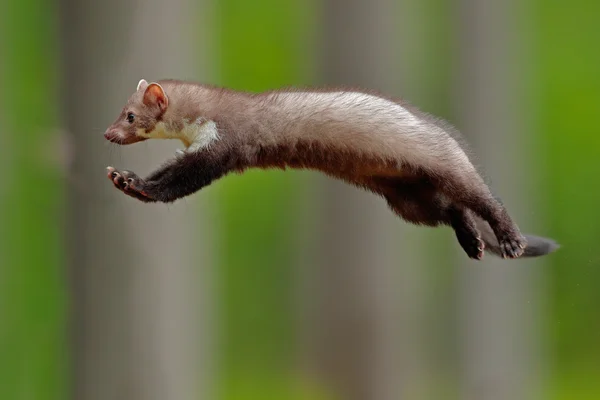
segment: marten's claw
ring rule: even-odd
[[[119,175],[115,168],[109,166],[108,168],[107,166],[107,175],[108,179],[112,181]]]
[[[480,237],[478,233],[474,235],[470,232],[466,230],[458,230],[456,233],[459,243],[469,258],[477,260],[482,260],[484,256],[485,245],[483,241]]]
[[[144,197],[148,197],[148,196],[143,189],[145,182],[134,173],[130,171],[123,171],[122,174],[124,180],[123,183],[123,189],[126,193],[131,192],[138,194]]]
[[[134,173],[130,171],[124,171],[120,172],[111,167],[107,167],[107,176],[113,183],[115,187],[124,193],[139,200],[147,202],[152,200],[143,189],[145,182]]]
[[[485,246],[483,240],[479,237],[473,239],[472,246],[473,251],[470,255],[469,253],[470,258],[472,258],[478,260],[482,260],[484,256],[484,252]]]
[[[124,180],[120,173],[115,169],[112,167],[107,167],[107,176],[110,181],[113,182],[114,186],[119,190],[123,190],[123,184]]]
[[[500,246],[502,253],[502,258],[517,258],[522,255],[527,244],[526,239],[522,235],[518,235],[514,237],[507,237],[500,241]]]

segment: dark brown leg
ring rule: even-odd
[[[459,243],[470,259],[482,260],[485,246],[480,234],[480,233],[477,229],[475,221],[469,210],[461,209],[454,207],[449,208],[447,213],[450,224],[454,230]]]
[[[405,220],[416,224],[429,226],[448,225],[454,229],[457,240],[469,258],[478,260],[483,259],[484,245],[472,215],[468,210],[450,204],[449,200],[435,191],[429,182],[418,183],[399,185],[393,189],[388,191],[384,196],[392,209]]]
[[[141,178],[131,171],[120,171],[108,166],[108,177],[113,183],[115,187],[127,195],[144,202],[160,202],[169,203],[193,193],[208,185],[228,172],[228,166],[211,158],[210,154],[193,153],[184,155],[170,161],[144,179]]]
[[[406,221],[420,225],[435,226],[448,223],[446,219],[444,207],[436,195],[435,187],[428,182],[407,182],[397,181],[385,186],[381,185],[380,190],[392,210]]]
[[[437,177],[436,180],[441,191],[447,195],[452,201],[472,211],[488,222],[498,240],[503,258],[516,258],[522,255],[526,245],[526,239],[520,232],[518,226],[514,223],[503,205],[492,195],[487,186],[477,174],[467,177],[450,174],[442,177]]]

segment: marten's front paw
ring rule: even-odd
[[[113,183],[115,187],[124,193],[139,200],[147,202],[154,200],[144,191],[145,182],[134,173],[130,171],[119,171],[112,167],[107,167],[107,176]]]
[[[516,258],[520,257],[523,253],[527,244],[526,240],[521,234],[517,233],[509,236],[508,235],[501,239],[499,242],[503,258]]]

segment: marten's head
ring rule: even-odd
[[[156,132],[155,127],[166,111],[168,106],[168,98],[162,86],[157,83],[149,83],[143,79],[139,81],[136,92],[132,95],[116,120],[106,131],[104,135],[107,140],[121,145],[130,144],[145,140],[151,137],[151,133]]]

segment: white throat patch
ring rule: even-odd
[[[138,135],[145,138],[164,139],[179,139],[184,144],[187,152],[194,152],[209,147],[212,142],[220,139],[215,121],[198,118],[192,122],[186,121],[182,130],[178,132],[172,130],[163,122],[157,123],[153,131],[147,133],[142,129],[138,129]]]

